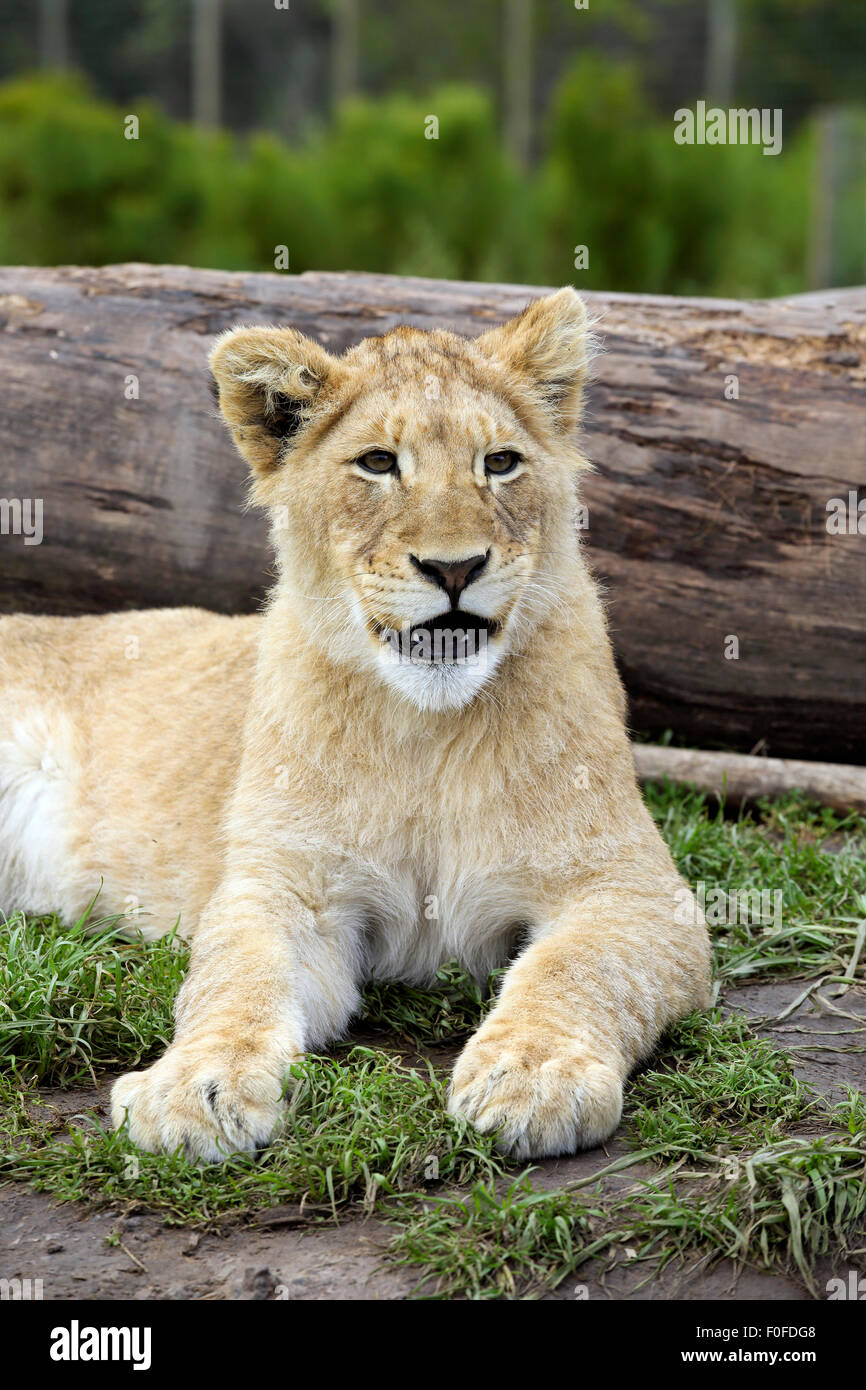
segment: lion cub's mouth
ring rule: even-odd
[[[381,641],[388,644],[395,659],[426,665],[473,664],[484,660],[488,642],[498,636],[502,629],[502,623],[457,609],[438,616],[424,623],[398,629],[379,624],[375,625],[376,634]]]

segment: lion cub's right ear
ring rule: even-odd
[[[293,329],[269,328],[236,328],[219,336],[208,358],[219,393],[219,407],[239,451],[260,478],[278,469],[292,440],[305,425],[325,387],[333,384],[342,371],[341,364],[319,345]]]

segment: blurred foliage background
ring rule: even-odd
[[[32,264],[161,261],[235,269],[275,269],[311,269],[365,270],[647,292],[774,295],[866,280],[866,4],[861,0],[594,0],[433,0],[59,0],[0,0],[0,261]],[[783,152],[767,157],[759,146],[677,145],[673,112],[700,99],[721,107],[782,108]],[[138,139],[127,138],[129,115],[138,118]],[[578,246],[588,249],[588,264],[574,265]]]

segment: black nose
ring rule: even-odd
[[[472,556],[462,560],[450,561],[436,559],[420,560],[413,555],[409,557],[413,565],[424,575],[446,591],[452,604],[456,609],[461,594],[466,587],[475,579],[485,566],[489,557],[489,550],[486,553]]]

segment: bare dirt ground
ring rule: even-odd
[[[383,1256],[390,1236],[388,1225],[377,1219],[347,1218],[338,1226],[309,1225],[295,1207],[280,1207],[261,1214],[253,1224],[225,1226],[219,1233],[201,1233],[169,1226],[152,1213],[89,1212],[76,1205],[58,1203],[17,1183],[0,1188],[0,1270],[5,1278],[41,1279],[44,1299],[187,1299],[400,1300],[409,1297],[418,1282],[417,1271],[387,1265]],[[581,1270],[545,1297],[552,1299],[599,1298],[654,1300],[758,1299],[784,1301],[811,1297],[797,1277],[751,1270],[738,1271],[727,1262],[710,1269],[668,1267],[655,1278],[624,1249]],[[822,1010],[809,999],[783,1020],[758,1026],[779,1047],[790,1048],[797,1075],[834,1099],[841,1099],[846,1085],[866,1090],[866,1051],[838,1052],[828,1048],[863,1048],[865,1036],[854,1023]],[[603,1149],[565,1159],[540,1161],[532,1178],[535,1186],[554,1188],[596,1172],[630,1150],[619,1134]],[[780,1015],[803,992],[804,982],[748,985],[726,993],[726,1006],[745,1011],[754,1023]],[[51,1098],[66,1115],[105,1105],[112,1078],[107,1077],[99,1088],[53,1092]],[[866,988],[853,986],[837,1004],[866,1021]],[[637,1165],[605,1179],[609,1190],[621,1189],[652,1170]],[[818,1267],[816,1283],[819,1291],[833,1272],[831,1263]],[[441,1050],[433,1058],[438,1064],[448,1060]],[[109,1235],[118,1235],[119,1244],[107,1244]]]

